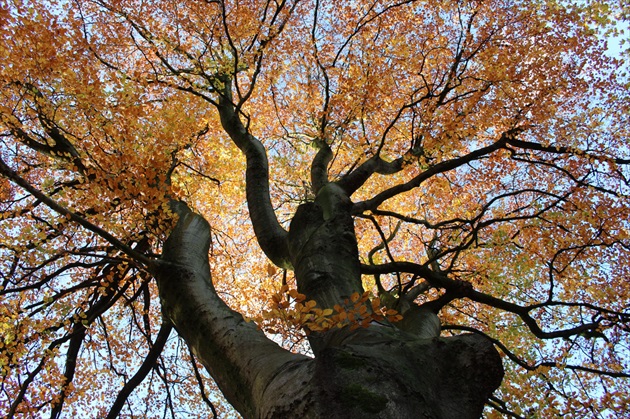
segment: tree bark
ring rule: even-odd
[[[180,218],[164,246],[162,259],[155,268],[163,313],[171,322],[215,380],[228,401],[246,418],[260,417],[260,411],[271,400],[266,392],[283,370],[292,370],[297,365],[309,361],[307,357],[290,353],[265,337],[254,323],[246,322],[242,315],[230,309],[218,296],[212,283],[208,259],[210,240],[210,226],[204,218],[192,212],[184,203],[178,202],[171,205]]]
[[[210,229],[208,223],[181,202],[172,205],[179,219],[164,247],[163,258],[155,267],[164,315],[168,318],[215,380],[228,401],[246,418],[342,418],[346,419],[399,418],[473,419],[480,417],[485,401],[501,382],[503,371],[500,357],[490,342],[476,334],[447,338],[420,336],[389,325],[374,324],[368,328],[351,331],[347,328],[333,330],[318,336],[314,358],[290,353],[269,340],[253,323],[246,322],[240,314],[230,309],[218,296],[212,284],[208,260]],[[349,255],[356,253],[356,239],[347,218],[350,208],[337,189],[330,188],[330,201],[311,204],[298,211],[292,225],[295,243],[304,245],[292,260],[305,281],[309,294],[321,296],[322,300],[338,298],[357,288],[358,258],[345,264],[332,259],[332,252],[344,251]],[[341,232],[343,236],[327,248],[323,243]],[[320,259],[315,248],[324,248]]]

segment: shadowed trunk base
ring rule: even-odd
[[[320,352],[317,359],[306,361],[288,373],[290,380],[285,380],[282,373],[275,379],[285,385],[270,384],[264,397],[270,404],[260,413],[262,418],[317,418],[360,419],[381,418],[402,419],[406,418],[475,419],[480,417],[486,400],[501,383],[503,372],[500,357],[490,342],[478,335],[466,335],[446,338],[420,339],[390,327],[373,326],[369,328],[350,332],[342,330],[332,337],[328,347]]]

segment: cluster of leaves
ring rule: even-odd
[[[370,292],[354,293],[348,298],[343,301],[343,305],[337,304],[332,308],[319,308],[316,301],[312,300],[306,301],[306,296],[295,289],[290,289],[288,285],[283,285],[277,293],[271,295],[269,307],[261,312],[258,316],[251,318],[266,332],[272,334],[281,333],[288,329],[303,329],[306,334],[313,332],[321,332],[336,328],[349,327],[351,331],[361,327],[366,328],[373,322],[396,322],[401,320],[402,316],[395,310],[381,305],[380,298],[372,296]]]

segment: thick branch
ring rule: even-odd
[[[332,149],[322,140],[321,141],[320,148],[313,160],[311,167],[311,180],[313,191],[315,195],[328,183],[328,165],[333,157]]]
[[[387,162],[377,155],[375,155],[366,161],[357,168],[342,178],[338,183],[346,192],[350,196],[357,190],[375,173],[384,174],[391,174],[399,172],[403,167],[404,158],[399,158],[391,162]]]
[[[275,378],[286,369],[309,358],[292,354],[265,337],[255,324],[246,322],[240,314],[232,310],[219,298],[212,284],[208,260],[208,253],[210,242],[210,227],[204,218],[192,212],[184,203],[179,202],[172,205],[174,210],[179,216],[179,221],[164,245],[163,260],[158,264],[156,273],[163,311],[200,361],[207,369],[231,404],[245,417],[259,417],[259,409],[273,401],[267,399],[265,393]]]
[[[255,234],[262,250],[273,263],[282,268],[291,268],[289,260],[287,242],[287,232],[278,222],[270,197],[269,184],[269,173],[268,162],[265,149],[261,142],[248,132],[247,128],[243,124],[232,102],[228,86],[226,92],[220,99],[218,108],[221,121],[223,127],[233,141],[245,155],[247,163],[246,176],[246,194],[248,207]],[[225,80],[227,85],[230,80]]]

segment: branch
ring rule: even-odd
[[[67,392],[66,390],[72,382],[75,373],[77,361],[82,344],[86,334],[86,329],[84,325],[80,323],[75,323],[72,331],[68,349],[66,354],[65,369],[63,377],[64,379],[60,392],[59,399],[53,406],[50,417],[52,419],[56,419],[60,417]]]
[[[516,414],[507,409],[504,405],[505,403],[499,399],[494,396],[491,396],[486,404],[504,415],[517,419],[527,419],[527,418]]]
[[[104,239],[130,257],[134,260],[148,266],[152,265],[153,261],[130,247],[126,245],[109,233],[101,228],[93,224],[86,219],[80,216],[74,212],[62,206],[39,190],[32,185],[11,168],[0,158],[0,173],[4,175],[15,183],[23,188],[40,201],[59,214],[63,215]]]
[[[372,215],[363,217],[371,221],[378,233],[381,239],[381,243],[376,247],[370,251],[369,256],[370,263],[374,264],[372,256],[381,249],[385,249],[387,255],[392,262],[396,261],[394,257],[388,244],[393,240],[397,233],[400,226],[400,221],[391,233],[389,237],[385,236],[377,221]],[[397,280],[399,292],[399,296],[402,296],[402,281],[399,272],[395,272]],[[377,285],[382,287],[380,283],[380,279],[376,275]]]
[[[113,419],[117,418],[128,398],[138,385],[140,385],[147,375],[153,368],[158,358],[161,354],[171,332],[173,327],[168,321],[163,321],[157,337],[142,364],[135,374],[124,386],[119,393],[107,416],[107,419]]]
[[[38,152],[45,154],[54,158],[63,160],[71,163],[76,166],[77,170],[81,173],[85,173],[85,168],[76,149],[66,137],[61,132],[54,123],[42,114],[38,114],[42,127],[52,141],[48,141],[40,134],[36,135],[43,141],[38,141],[21,128],[16,126],[12,126],[6,121],[2,121],[9,126],[10,132],[26,146]]]
[[[194,213],[182,202],[171,202],[172,210],[179,215],[178,222],[164,245],[162,260],[156,264],[155,271],[163,312],[217,383],[228,401],[245,417],[258,417],[257,409],[269,403],[267,390],[274,387],[274,380],[282,375],[283,371],[307,360],[305,356],[290,353],[268,339],[254,323],[246,322],[241,314],[229,308],[218,295],[212,283],[208,257],[211,238],[209,224],[202,216]],[[266,382],[267,386],[259,385]]]
[[[472,327],[460,325],[450,325],[442,325],[442,330],[458,330],[476,333],[485,337],[498,347],[512,361],[519,366],[528,371],[535,371],[542,367],[550,367],[561,368],[585,372],[617,378],[630,378],[630,374],[621,372],[607,371],[576,365],[564,364],[560,364],[554,361],[546,361],[533,365],[527,363],[512,352],[499,340],[491,337],[485,333]]]
[[[203,380],[199,371],[197,367],[194,355],[192,351],[189,346],[189,354],[192,366],[198,386],[199,387],[202,399],[211,410],[213,414],[213,419],[218,419],[218,414],[214,405],[208,398],[203,384]]]
[[[246,194],[248,207],[255,234],[262,250],[273,263],[282,268],[290,269],[289,253],[287,243],[287,232],[278,221],[270,198],[268,161],[265,148],[259,140],[249,133],[248,129],[243,124],[231,99],[230,80],[226,79],[224,93],[220,98],[218,108],[221,122],[224,129],[236,145],[245,155],[247,164],[246,173]]]
[[[391,162],[387,162],[377,155],[375,155],[366,161],[357,168],[344,176],[338,183],[346,192],[349,196],[361,187],[374,173],[383,174],[395,174],[403,169],[404,156]]]
[[[405,183],[394,186],[378,194],[374,197],[368,200],[356,203],[353,209],[353,213],[356,214],[371,210],[375,210],[385,201],[395,196],[413,189],[419,186],[426,180],[438,174],[452,170],[498,150],[504,148],[509,139],[521,132],[521,128],[515,128],[505,132],[498,141],[486,147],[474,151],[464,156],[444,161],[433,166],[418,175],[409,181]]]
[[[521,306],[475,290],[471,284],[464,281],[454,280],[441,273],[437,273],[425,266],[409,262],[394,262],[380,265],[361,265],[361,273],[370,275],[403,272],[415,274],[427,280],[431,286],[445,289],[450,298],[464,298],[509,312],[517,314],[535,336],[542,339],[564,338],[595,331],[600,327],[598,322],[583,324],[572,328],[550,332],[543,331],[533,317],[529,313],[540,306]]]
[[[19,405],[23,402],[28,388],[35,378],[41,371],[49,360],[54,352],[54,349],[60,346],[70,339],[72,335],[68,334],[54,341],[49,344],[45,353],[42,357],[39,363],[28,375],[25,380],[21,382],[20,390],[11,404],[8,412],[6,418],[14,418]]]
[[[311,167],[311,181],[313,189],[313,192],[316,196],[320,189],[324,187],[328,182],[328,166],[333,157],[332,151],[329,145],[323,140],[318,140],[320,148],[313,160]]]
[[[603,157],[594,155],[572,148],[561,146],[545,146],[541,144],[517,139],[515,138],[510,138],[506,144],[523,149],[541,151],[554,154],[575,154],[600,160],[611,160],[617,164],[621,164],[623,165],[630,164],[630,159],[614,158],[610,159]]]

